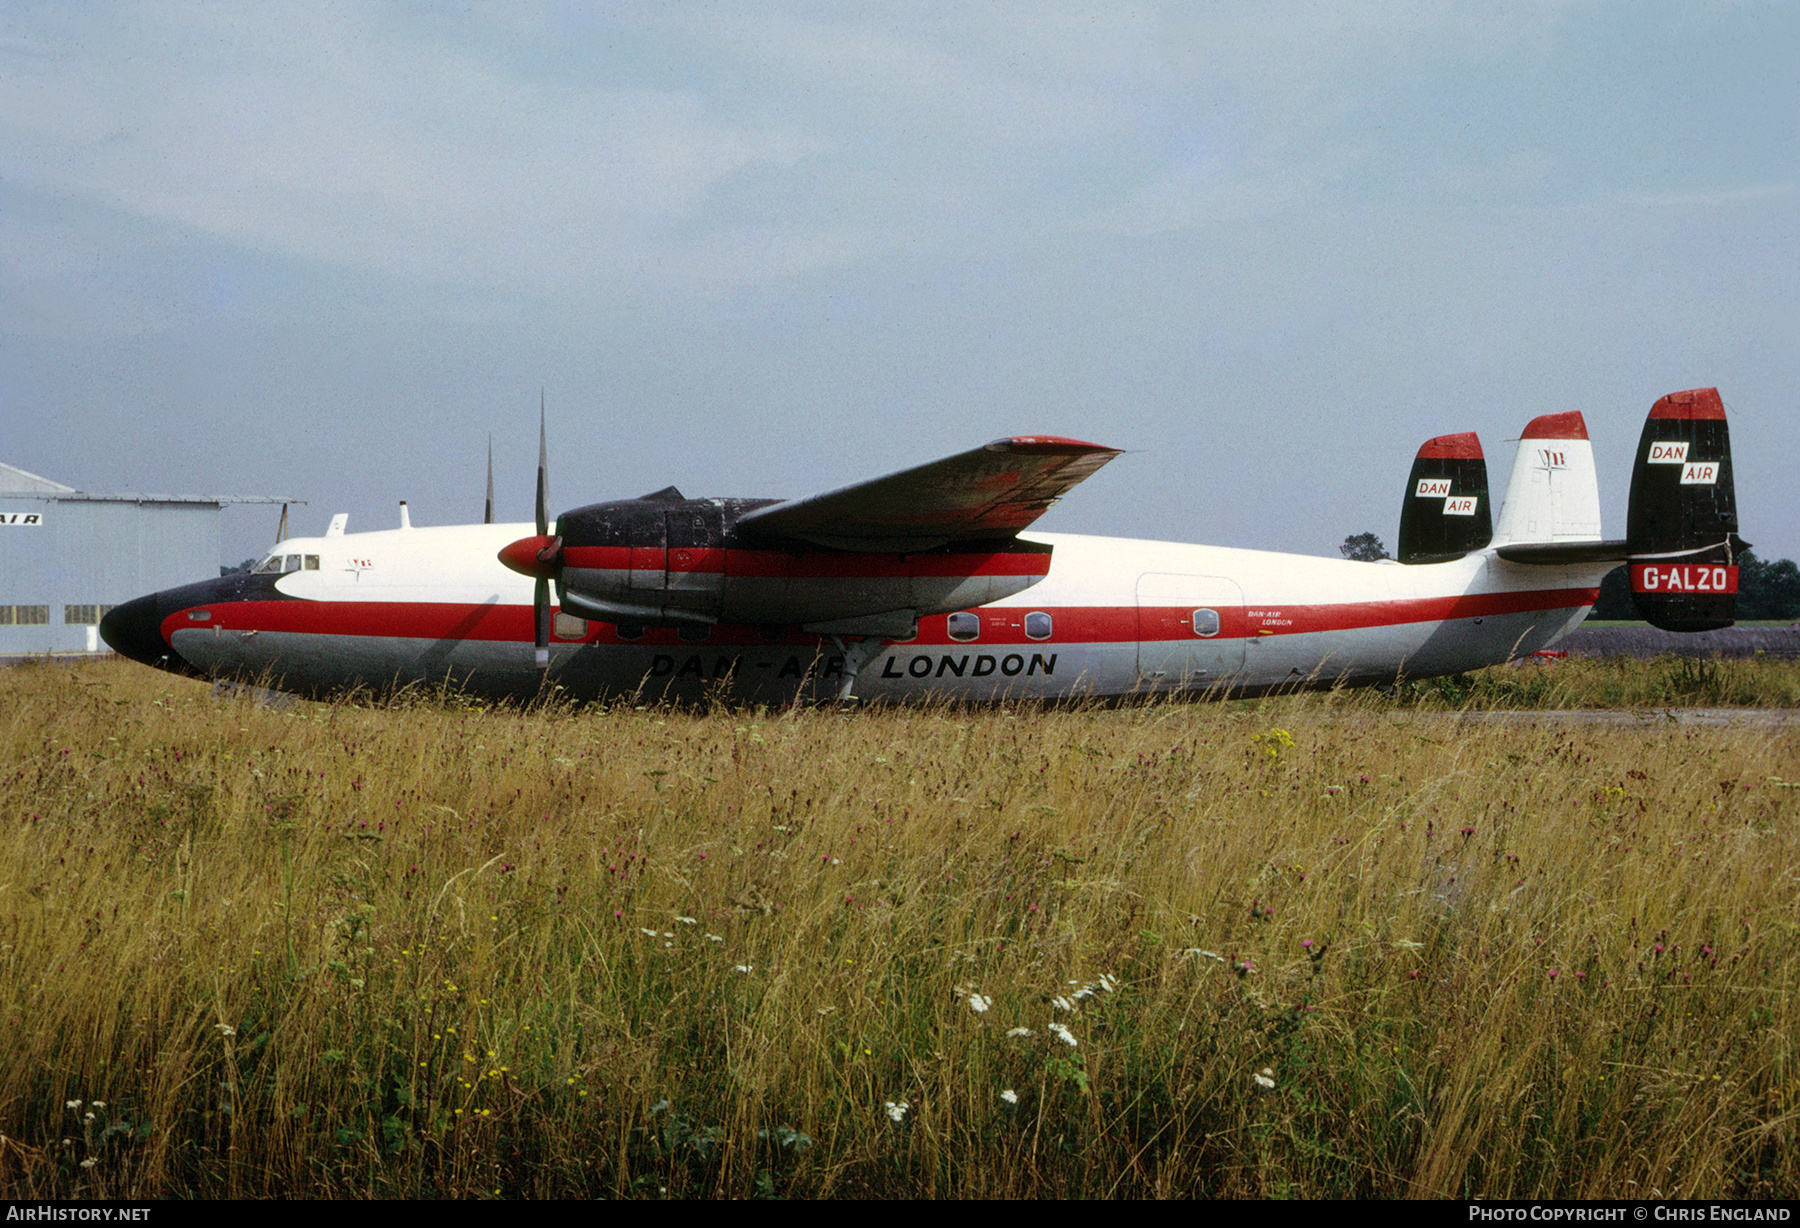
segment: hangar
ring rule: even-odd
[[[0,658],[104,651],[97,632],[100,619],[115,603],[217,574],[220,550],[219,514],[223,504],[286,504],[300,501],[267,496],[85,492],[0,462]]]

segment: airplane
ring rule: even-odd
[[[1634,464],[1625,539],[1603,540],[1592,447],[1580,412],[1546,413],[1527,424],[1499,515],[1491,514],[1485,457],[1474,432],[1436,437],[1418,449],[1404,495],[1397,559],[1375,563],[1153,541],[1023,532],[1049,506],[1121,452],[1061,436],[1015,436],[894,474],[803,499],[688,499],[672,486],[635,499],[592,504],[547,520],[547,452],[542,420],[535,524],[493,524],[491,448],[487,524],[415,529],[403,503],[400,529],[350,534],[340,513],[321,537],[282,540],[250,570],[130,600],[104,616],[100,634],[117,653],[173,673],[251,681],[308,696],[441,685],[477,698],[531,700],[549,693],[580,700],[628,697],[640,702],[974,701],[1264,693],[1450,674],[1528,656],[1577,627],[1596,600],[1602,577],[1625,561],[1639,613],[1663,629],[1699,632],[1732,624],[1740,553],[1727,424],[1716,388],[1665,395],[1649,412]]]

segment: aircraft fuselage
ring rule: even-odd
[[[1374,683],[1475,669],[1538,650],[1580,625],[1612,563],[1552,567],[1509,564],[1489,549],[1433,564],[1365,563],[1226,548],[1090,536],[1024,534],[1019,542],[1050,550],[1048,572],[1028,588],[957,613],[922,616],[913,637],[884,643],[857,669],[853,694],[866,701],[1050,699]],[[282,574],[238,574],[141,598],[109,614],[107,640],[136,660],[202,676],[244,678],[303,694],[446,685],[480,697],[534,696],[532,581],[503,567],[495,555],[532,528],[513,524],[409,529],[289,540],[276,551],[307,562]],[[552,633],[548,681],[571,697],[774,703],[839,694],[847,667],[845,647],[863,641],[802,632],[794,623],[645,625],[576,618],[559,608]]]

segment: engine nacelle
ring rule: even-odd
[[[909,553],[840,550],[736,532],[736,521],[745,513],[776,501],[745,499],[687,499],[671,488],[643,498],[590,505],[559,516],[555,537],[521,539],[501,553],[503,562],[522,573],[555,577],[559,605],[571,615],[607,622],[645,625],[784,624],[824,633],[904,635],[917,617],[972,608],[1024,590],[1048,574],[1051,546],[1009,538],[986,545],[963,543]]]

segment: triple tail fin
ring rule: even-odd
[[[1493,538],[1485,459],[1475,432],[1434,437],[1421,446],[1413,464],[1402,508],[1398,544],[1398,560],[1403,563],[1446,562],[1487,546]]]
[[[1646,421],[1634,466],[1627,525],[1631,597],[1642,616],[1655,626],[1671,631],[1702,631],[1730,626],[1734,620],[1738,582],[1737,556],[1748,546],[1739,537],[1728,429],[1722,401],[1715,387],[1673,393],[1658,400]]]

